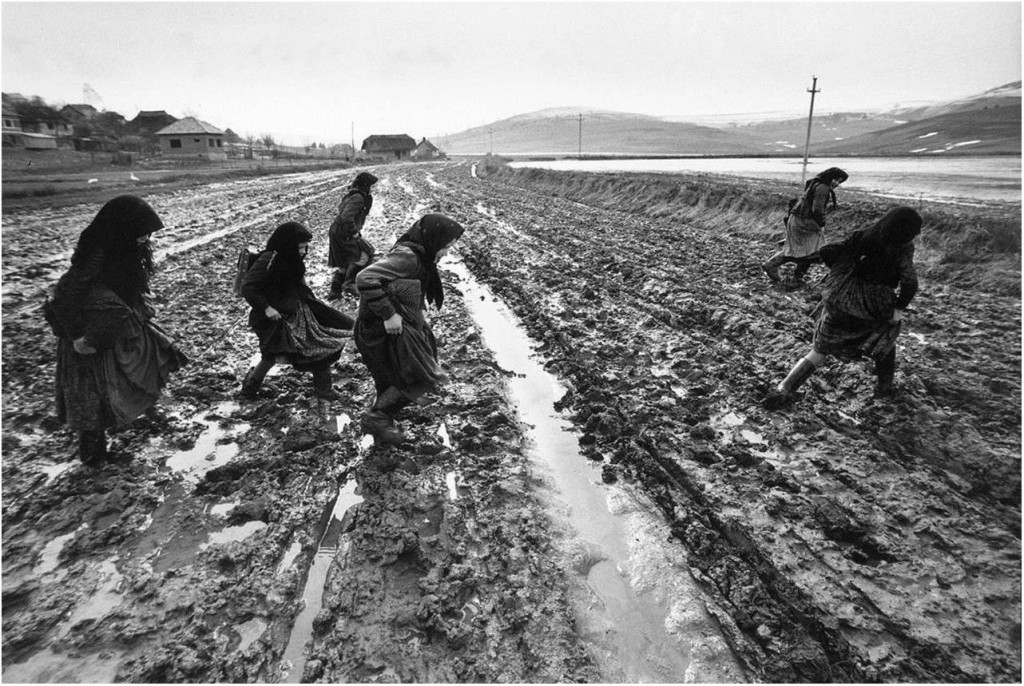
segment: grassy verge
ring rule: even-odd
[[[783,221],[788,199],[795,194],[792,184],[777,181],[748,179],[708,174],[643,174],[560,171],[506,167],[489,170],[494,178],[510,184],[601,208],[656,218],[675,220],[710,231],[764,241],[766,257],[784,233]],[[923,201],[912,203],[924,218],[925,228],[918,242],[918,267],[926,275],[962,287],[973,287],[1004,295],[1020,295],[1021,208],[1010,205],[968,207]],[[885,211],[899,202],[844,189],[839,206],[830,217],[827,234],[830,241],[876,221]]]

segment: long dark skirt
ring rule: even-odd
[[[268,326],[254,329],[260,341],[260,352],[265,357],[272,357],[277,361],[291,364],[300,370],[309,370],[331,364],[339,359],[346,343],[350,339],[353,320],[348,316],[315,299],[301,299],[295,312]]]
[[[356,345],[373,379],[378,394],[392,386],[413,398],[435,389],[447,381],[447,376],[438,364],[436,340],[428,323],[405,318],[401,335],[389,335],[384,328],[383,319],[357,319],[354,334]]]
[[[129,319],[128,329],[113,346],[89,355],[77,354],[70,340],[58,338],[56,377],[56,403],[58,419],[77,431],[123,428],[155,404],[171,373],[179,369],[184,360],[168,336],[154,324],[134,316]]]
[[[858,359],[868,357],[876,360],[886,357],[894,348],[901,329],[901,322],[892,323],[885,321],[859,318],[823,305],[819,303],[817,320],[813,341],[813,349],[818,353],[835,356],[845,359]]]

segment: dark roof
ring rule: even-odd
[[[94,117],[98,112],[92,105],[86,104],[69,104],[60,110],[69,109],[86,118]]]
[[[134,119],[136,120],[140,119],[157,118],[164,118],[168,117],[172,119],[177,119],[163,110],[151,111],[146,111],[140,110]]]
[[[410,151],[416,149],[416,143],[414,139],[405,134],[400,134],[396,135],[372,135],[364,140],[361,149],[368,152],[383,151],[408,150]]]
[[[434,150],[438,150],[438,148],[424,137],[418,145],[417,147],[423,146],[427,149]]]
[[[223,135],[223,131],[206,122],[197,119],[193,117],[185,117],[156,132],[156,135],[176,135],[199,134],[212,134]]]

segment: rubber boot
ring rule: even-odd
[[[783,251],[779,251],[768,260],[761,265],[761,268],[769,279],[774,283],[779,283],[781,280],[778,269],[786,262],[786,257]]]
[[[265,376],[274,365],[276,361],[272,358],[261,358],[259,362],[249,370],[243,382],[240,393],[240,397],[244,399],[256,399]]]
[[[886,398],[894,396],[896,393],[894,382],[894,378],[896,362],[895,347],[888,354],[881,358],[875,359],[875,372],[877,379],[876,387],[874,393],[874,398]]]
[[[337,300],[341,298],[343,291],[343,287],[345,279],[345,272],[340,269],[335,269],[333,273],[329,290],[327,297],[328,300]]]
[[[318,367],[313,370],[313,380],[314,394],[319,399],[330,401],[335,401],[340,399],[344,396],[333,388],[332,381],[331,371],[329,366]]]
[[[107,446],[105,432],[102,430],[87,430],[79,432],[79,457],[84,466],[94,467],[98,466],[106,461],[107,455]]]
[[[342,292],[358,297],[359,293],[355,283],[356,276],[361,269],[360,265],[354,264],[350,264],[345,273],[344,282],[342,286]]]
[[[815,364],[805,357],[800,359],[791,370],[787,376],[765,400],[766,407],[771,410],[776,409],[792,401],[796,391],[813,373],[817,368]]]
[[[395,418],[400,410],[412,401],[400,391],[393,387],[389,387],[379,394],[372,408],[361,419],[361,426],[364,431],[373,436],[376,442],[387,445],[398,445],[405,441],[405,435],[395,423]]]

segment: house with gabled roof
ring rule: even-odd
[[[446,156],[433,144],[424,137],[416,147],[411,156],[416,159],[439,159]]]
[[[363,141],[361,148],[370,158],[385,159],[408,159],[417,146],[415,140],[406,134],[396,135],[371,135]]]
[[[126,130],[132,134],[145,136],[152,135],[177,121],[175,117],[162,110],[150,111],[140,110],[136,116],[126,124]]]
[[[176,159],[192,159],[227,160],[227,155],[224,145],[224,132],[217,127],[193,117],[184,117],[156,132],[163,156]]]
[[[64,119],[72,124],[78,124],[92,119],[99,113],[94,106],[87,104],[67,104],[59,112]]]

